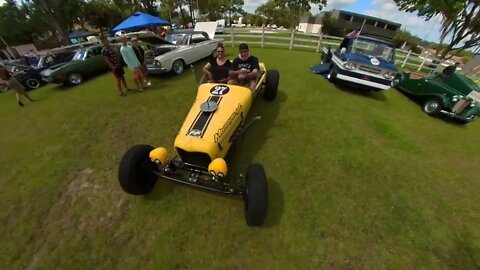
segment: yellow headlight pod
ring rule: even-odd
[[[166,148],[162,147],[157,147],[159,148],[156,148],[149,153],[149,156],[152,161],[163,166],[166,166],[168,157],[168,152]]]
[[[208,169],[209,173],[214,176],[221,178],[226,176],[227,174],[227,165],[224,159],[222,158],[216,158],[209,164]]]

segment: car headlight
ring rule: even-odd
[[[397,75],[397,73],[389,72],[387,72],[383,74],[384,78],[385,78],[389,80],[391,80],[395,79],[395,78]]]
[[[161,61],[156,59],[154,61],[154,65],[160,67],[162,66]]]
[[[475,107],[477,105],[476,102],[472,101],[470,104],[470,107]]]
[[[455,102],[456,102],[464,97],[461,95],[456,95],[452,97],[452,101]]]
[[[352,70],[356,68],[356,64],[355,63],[347,62],[343,65],[345,69]]]

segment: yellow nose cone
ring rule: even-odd
[[[224,159],[220,158],[216,158],[209,164],[208,169],[209,173],[220,178],[223,177],[225,177],[227,174],[227,165]]]
[[[168,153],[166,148],[160,147],[158,148],[156,148],[149,153],[149,156],[152,161],[163,166],[165,166],[167,162],[168,157]]]

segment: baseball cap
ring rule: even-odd
[[[241,43],[239,46],[239,50],[241,51],[242,50],[248,50],[249,49],[247,44],[245,43]]]

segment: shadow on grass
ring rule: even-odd
[[[364,97],[383,102],[387,101],[387,99],[384,94],[384,93],[380,91],[380,92],[376,91],[363,87],[355,86],[352,84],[336,81],[335,83],[335,87],[339,90],[346,93],[353,94]]]
[[[264,101],[259,95],[254,102],[247,118],[247,121],[253,117],[261,115],[262,119],[254,124],[246,133],[233,144],[226,158],[227,162],[230,166],[231,175],[236,175],[245,174],[249,164],[256,163],[263,163],[255,158],[262,147],[269,138],[270,140],[269,131],[274,125],[282,104],[287,100],[287,96],[284,92],[279,91],[274,101]],[[269,167],[264,167],[267,177],[269,195],[269,206],[264,227],[271,227],[277,225],[280,221],[283,210],[283,194],[279,183],[272,178],[268,178],[269,172]]]

